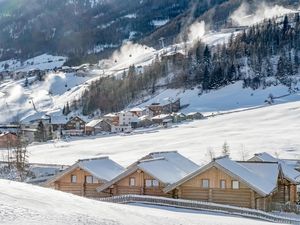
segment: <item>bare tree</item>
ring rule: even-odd
[[[215,158],[215,153],[212,147],[208,147],[207,150],[207,154],[209,157],[211,161]]]
[[[249,156],[249,155],[245,148],[244,144],[241,144],[240,154],[241,158],[241,160],[246,161]]]
[[[228,144],[227,141],[225,141],[222,147],[222,155],[225,156],[229,156],[230,154],[230,149]]]
[[[26,178],[28,174],[28,158],[27,143],[24,141],[23,140],[21,136],[18,136],[17,142],[12,152],[11,161],[12,166],[13,164],[13,168],[16,172],[16,179],[20,181],[25,181]]]

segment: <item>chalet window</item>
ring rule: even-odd
[[[152,180],[148,179],[146,180],[145,181],[145,186],[148,187],[158,187],[159,186],[159,182],[156,180]]]
[[[98,181],[95,177],[91,176],[85,176],[85,182],[89,184],[93,184],[92,183],[94,184],[99,182]]]
[[[159,182],[157,180],[153,180],[152,184],[153,182],[153,187],[158,187],[159,186]]]
[[[202,188],[209,188],[209,180],[207,179],[203,179],[202,182]]]
[[[89,184],[93,183],[93,177],[91,176],[85,176],[85,182]]]
[[[152,180],[146,180],[145,182],[145,186],[148,187],[152,187]]]
[[[232,181],[232,189],[239,189],[239,181]]]
[[[220,188],[222,189],[226,189],[226,180],[220,180]]]
[[[130,186],[135,186],[136,185],[135,182],[135,178],[130,178],[129,183]]]
[[[71,175],[71,183],[77,183],[77,176],[75,175]]]

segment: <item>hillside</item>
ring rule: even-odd
[[[74,224],[79,225],[87,224],[102,225],[136,225],[140,224],[147,225],[159,224],[164,225],[194,224],[213,225],[217,220],[219,225],[227,225],[242,224],[249,225],[254,223],[260,225],[266,225],[271,223],[219,214],[210,214],[198,211],[161,208],[157,209],[147,207],[123,205],[104,203],[79,197],[74,195],[34,186],[8,181],[0,180],[0,212],[1,224],[6,225],[12,224],[17,225],[53,224],[68,225]]]
[[[210,1],[170,0],[166,1],[150,0],[143,1],[133,0],[124,1],[118,0],[71,0],[26,0],[22,1],[14,0],[1,0],[0,5],[0,59],[5,60],[15,58],[24,60],[44,53],[69,56],[69,64],[77,64],[87,62],[95,62],[100,58],[108,56],[114,49],[121,46],[124,40],[138,41],[151,46],[160,47],[158,39],[164,37],[169,45],[180,41],[188,30],[188,28],[196,19],[203,20],[213,28],[219,28],[224,26],[232,13],[242,4],[243,0],[220,0]],[[295,6],[298,0],[278,0],[274,1],[266,0],[265,3],[280,4],[290,8]],[[249,1],[252,6],[250,12],[260,8],[256,0]]]
[[[220,155],[222,150],[222,146],[226,140],[230,148],[230,155],[235,159],[249,158],[252,154],[264,151],[268,152],[274,155],[278,155],[282,158],[290,158],[299,159],[300,140],[298,136],[300,132],[299,120],[300,108],[299,94],[291,97],[298,101],[270,106],[251,110],[212,117],[205,120],[193,122],[188,122],[169,129],[155,130],[145,130],[133,135],[119,136],[101,136],[81,138],[75,138],[65,141],[51,142],[41,145],[33,145],[28,148],[31,162],[50,163],[72,164],[80,158],[86,158],[96,156],[109,156],[124,166],[128,166],[139,158],[151,152],[158,151],[177,150],[197,163],[201,164],[210,160],[208,150],[212,150],[216,156]],[[279,99],[278,102],[283,102],[289,99],[287,98]]]

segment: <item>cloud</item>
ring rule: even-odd
[[[236,24],[240,26],[250,26],[263,21],[263,20],[290,13],[294,13],[298,11],[290,9],[289,9],[279,5],[269,5],[264,2],[258,3],[256,5],[250,4],[246,2],[243,2],[239,8],[235,11],[233,13],[230,17],[233,21]],[[253,8],[257,9],[253,13]]]

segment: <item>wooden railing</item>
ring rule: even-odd
[[[179,208],[200,210],[205,211],[222,213],[241,216],[244,217],[263,220],[272,222],[290,224],[300,224],[300,219],[284,217],[285,216],[280,216],[270,213],[258,210],[219,204],[206,202],[196,201],[190,200],[176,199],[160,197],[149,196],[137,195],[120,195],[122,196],[117,196],[105,198],[101,198],[95,199],[106,202],[123,204],[134,203],[139,203],[153,205],[165,206],[169,206]]]

